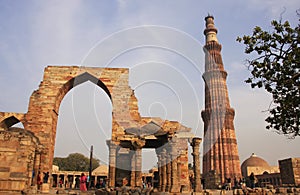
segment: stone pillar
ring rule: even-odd
[[[131,175],[130,182],[130,186],[134,187],[136,184],[136,159],[135,152],[133,152],[131,159]]]
[[[42,155],[38,152],[35,153],[34,164],[34,177],[32,179],[32,184],[35,185],[37,184],[37,177],[40,171],[41,156]]]
[[[141,139],[133,139],[135,140],[131,140],[132,147],[135,153],[134,155],[135,157],[135,186],[143,187],[142,186],[142,153],[142,149],[146,142],[145,140]]]
[[[107,140],[107,144],[109,148],[109,172],[108,176],[109,180],[108,185],[109,187],[113,187],[115,186],[116,170],[116,150],[117,146],[113,141],[109,140]]]
[[[159,180],[158,187],[158,191],[161,192],[162,182],[162,171],[161,166],[162,168],[161,154],[160,149],[156,148],[156,152],[158,161],[157,163],[158,169]]]
[[[197,192],[201,192],[201,183],[200,166],[200,154],[199,150],[202,139],[196,137],[192,139],[192,143],[191,144],[193,151],[192,153],[193,157],[193,161],[194,179],[194,183],[195,181],[194,188],[195,186],[194,191]]]
[[[143,187],[142,186],[142,169],[141,171],[142,167],[142,152],[141,148],[136,148],[135,155],[135,168],[136,166],[135,175],[135,186]]]
[[[171,188],[171,161],[170,148],[168,148],[166,155],[166,179],[167,183],[166,184],[166,192],[169,192]]]
[[[166,190],[167,177],[166,170],[166,149],[163,149],[161,153],[161,181],[162,179],[161,186],[161,192],[165,192]]]
[[[62,188],[67,188],[68,184],[69,184],[68,177],[67,173],[64,173],[64,181],[63,185],[64,187]],[[67,180],[68,183],[66,183]],[[67,184],[67,185],[66,186],[66,184]]]
[[[181,167],[182,163],[180,161],[180,157],[178,157],[177,160],[177,170],[178,180],[179,186],[181,189],[180,179],[181,181]]]
[[[177,161],[178,154],[176,142],[173,137],[173,139],[174,140],[170,141],[171,151],[171,187],[170,192],[175,193],[180,191],[178,183],[178,178]]]

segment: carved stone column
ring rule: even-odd
[[[136,184],[136,177],[135,173],[136,169],[136,161],[135,150],[132,154],[131,159],[131,175],[130,182],[130,186],[134,187]]]
[[[142,169],[141,171],[142,167],[142,152],[141,148],[137,148],[135,152],[135,160],[136,158],[135,167],[136,167],[135,174],[135,186],[137,186],[141,187],[142,185]]]
[[[109,184],[108,182],[109,187],[113,187],[115,186],[116,170],[116,150],[117,146],[113,141],[109,140],[107,140],[107,144],[109,148],[109,175],[108,173],[109,180]]]
[[[203,139],[199,138],[196,137],[192,139],[192,143],[191,144],[193,151],[192,153],[193,157],[193,165],[194,173],[195,187],[194,191],[197,192],[201,192],[201,183],[200,166],[200,154],[199,150],[200,144],[202,140]]]
[[[171,151],[171,183],[171,187],[170,192],[175,193],[180,191],[180,189],[178,183],[179,180],[178,179],[177,161],[178,153],[176,143],[176,142],[173,137],[173,139],[174,140],[170,141]]]
[[[143,187],[142,186],[142,153],[142,149],[146,142],[145,140],[141,139],[136,139],[131,141],[133,147],[135,151],[135,186]]]
[[[166,164],[167,162],[166,167],[166,182],[167,180],[166,187],[166,192],[169,192],[171,188],[171,157],[170,152],[170,148],[171,147],[167,148],[166,159]]]
[[[162,170],[161,166],[162,167],[161,152],[161,148],[156,148],[156,153],[158,161],[157,160],[158,171],[159,180],[158,178],[159,181],[158,184],[158,191],[161,192],[162,182]]]
[[[179,187],[181,188],[180,184],[181,174],[181,167],[182,163],[180,161],[180,155],[177,159],[177,171],[178,179]]]
[[[166,169],[166,149],[163,149],[161,153],[161,181],[162,179],[161,186],[161,191],[164,192],[166,191],[167,176]]]

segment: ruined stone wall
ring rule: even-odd
[[[282,182],[283,185],[291,185],[300,186],[300,158],[288,158],[290,159],[279,160],[279,165]]]
[[[103,89],[112,100],[113,112],[112,140],[119,136],[124,134],[124,129],[137,124],[140,119],[138,112],[137,102],[132,90],[128,84],[128,76],[129,70],[122,68],[96,68],[72,66],[49,66],[45,68],[43,80],[39,86],[38,90],[34,91],[30,98],[30,101],[28,111],[25,116],[25,120],[24,124],[25,128],[31,130],[40,140],[47,150],[42,157],[43,170],[47,171],[51,169],[54,151],[56,131],[59,108],[61,102],[66,93],[74,87],[86,81],[90,81]]]
[[[18,113],[8,113],[0,112],[0,129],[7,129],[11,126],[19,122],[23,124],[25,129],[32,132],[32,136],[36,138],[42,148],[38,155],[39,166],[29,164],[27,170],[32,169],[38,170],[41,172],[52,172],[52,165],[56,135],[57,122],[60,104],[65,95],[74,87],[88,81],[93,83],[103,89],[112,102],[112,136],[110,142],[116,143],[116,147],[122,141],[126,140],[129,135],[125,135],[125,129],[134,127],[138,129],[156,120],[159,130],[171,137],[180,132],[189,132],[190,128],[185,127],[177,122],[148,117],[141,117],[138,110],[138,103],[133,90],[130,87],[128,82],[129,70],[125,68],[99,68],[71,66],[49,66],[45,68],[43,80],[41,82],[38,89],[32,93],[29,103],[28,112],[24,114]],[[123,176],[134,176],[134,178],[141,178],[141,150],[144,145],[138,146],[139,151],[134,164],[132,164],[132,154],[121,154],[117,160],[115,158],[115,149],[110,149],[110,171],[109,175],[111,187],[115,184],[115,178],[119,184]],[[188,174],[187,140],[185,139],[176,147],[172,149],[172,155],[180,151],[180,154],[173,158],[177,162],[172,164],[173,169],[172,176],[180,179],[172,182],[178,188],[189,183]],[[0,167],[4,175],[13,178],[20,175],[16,174],[14,170],[12,175],[10,169]],[[31,171],[29,171],[27,181],[18,187],[9,187],[13,189],[19,189],[23,188],[30,183]],[[37,158],[35,151],[32,147],[27,147],[30,153],[34,160]],[[117,170],[117,175],[115,175],[115,168],[119,168],[125,165],[129,166],[121,170]],[[141,179],[136,179],[135,186],[141,186]],[[11,155],[19,158],[18,154],[16,151]],[[26,163],[27,156],[22,157]],[[134,166],[135,173],[130,169]],[[13,142],[12,145],[17,145],[17,142]],[[19,145],[24,143],[19,140]],[[9,154],[11,151],[4,151]],[[174,173],[178,170],[178,175]],[[160,147],[160,144],[154,147]],[[171,168],[168,172],[170,175]]]
[[[34,135],[27,131],[19,128],[13,128],[3,131],[2,129],[0,132],[0,191],[20,191],[25,189],[29,187],[32,183],[32,172],[35,166],[34,162],[35,154],[39,144],[37,139]]]

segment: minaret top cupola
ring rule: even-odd
[[[216,28],[215,29],[214,21],[214,17],[210,15],[209,14],[206,18],[205,16],[206,25],[206,29],[204,30],[204,34],[206,37],[206,43],[213,41],[218,42],[217,37],[217,32],[218,32]]]

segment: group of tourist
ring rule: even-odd
[[[252,189],[256,187],[257,183],[257,179],[254,174],[253,172],[252,172],[247,179],[247,182],[245,178],[243,178],[237,179],[235,176],[233,183],[233,189],[243,189],[247,186],[248,187],[252,188]],[[229,190],[231,190],[232,188],[232,183],[231,178],[225,178],[225,182],[222,187],[222,189]]]
[[[80,177],[81,178],[76,177],[75,182],[75,189],[78,188],[82,191],[87,191],[88,180],[84,173],[82,173]],[[68,183],[67,179],[64,183],[64,187],[66,188],[69,186],[67,185],[71,186],[69,187],[72,188],[72,184],[71,183],[69,185]],[[63,181],[60,177],[59,183],[59,187],[62,188],[63,186]]]
[[[241,178],[237,179],[235,176],[232,184],[232,182],[231,178],[225,178],[225,183],[223,184],[222,189],[229,190],[233,189],[231,188],[236,189],[242,189],[246,187],[246,182],[245,178]],[[233,188],[232,185],[233,184]]]
[[[79,189],[82,191],[87,191],[88,188],[92,188],[91,189],[95,188],[97,189],[104,188],[106,187],[106,183],[105,180],[101,179],[96,182],[98,183],[96,183],[92,180],[93,181],[89,181],[88,175],[87,177],[84,173],[81,173],[81,176],[75,178],[75,184],[74,189]],[[58,187],[63,188],[72,188],[72,182],[68,182],[68,180],[65,180],[64,183],[61,177],[58,183]],[[56,184],[55,186],[57,186]]]

